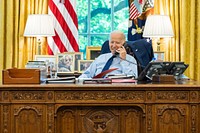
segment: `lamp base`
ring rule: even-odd
[[[38,55],[41,55],[41,40],[42,38],[41,37],[37,37],[37,41],[38,49]]]
[[[161,51],[160,50],[160,41],[158,41],[157,44],[157,52]]]

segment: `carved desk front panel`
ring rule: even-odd
[[[64,85],[58,84],[52,85],[0,85],[0,133],[80,133],[170,133],[200,133],[200,120],[199,116],[200,112],[200,84],[190,82],[183,84],[126,84],[94,85],[72,84]]]

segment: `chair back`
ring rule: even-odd
[[[109,46],[109,40],[106,40],[102,45],[100,54],[110,53],[111,52]]]

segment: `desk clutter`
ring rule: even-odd
[[[52,69],[56,71],[56,73],[63,74],[81,73],[85,71],[90,65],[93,61],[94,60],[84,60],[82,52],[66,52],[62,53],[58,53],[57,55],[35,55],[34,62],[37,61],[43,61],[48,65],[50,65]]]
[[[60,84],[64,83],[62,84],[69,83],[75,83],[76,81],[76,77],[74,76],[70,76],[68,77],[54,78],[48,78],[46,79],[46,83],[49,83],[52,84],[50,83],[55,84],[62,83]]]
[[[25,69],[19,69],[15,68],[5,69],[2,71],[2,78],[3,84],[34,84],[49,83],[75,83],[75,78],[79,76],[81,74],[76,72],[66,73],[57,73],[57,72],[53,63],[51,63],[48,61],[28,61],[26,65],[25,64]]]
[[[136,80],[134,76],[124,75],[110,75],[109,74],[109,72],[116,70],[116,68],[110,69],[104,72],[103,72],[91,79],[85,79],[81,80],[85,84],[100,84],[121,83],[135,83],[138,81],[144,81],[149,80],[155,82],[173,82],[180,79],[185,79],[184,73],[187,68],[188,68],[188,64],[186,64],[183,62],[150,62],[139,75],[137,79]],[[6,69],[2,71],[3,84],[30,84],[51,83],[75,83],[80,80],[75,80],[82,74],[74,71],[69,73],[58,73],[58,71],[54,68],[53,64],[48,62],[42,61],[30,61],[25,65],[26,69],[20,69],[14,68],[10,69]],[[107,74],[110,76],[104,77]]]
[[[39,67],[38,65],[38,68],[34,68],[20,69],[14,68],[8,69],[4,69],[2,72],[2,78],[3,84],[33,84],[50,83],[75,83],[76,79],[76,74],[66,75],[61,75],[60,77],[52,78],[48,78],[48,75],[45,67]]]
[[[188,67],[190,65],[183,63],[185,62],[150,62],[144,69],[140,74],[138,78],[138,80],[142,81],[143,80],[151,80],[157,82],[171,82],[182,78],[184,76],[182,76],[185,71]]]
[[[114,79],[110,78],[96,78],[94,79],[83,79],[83,84],[105,84],[120,83],[136,83],[137,81],[137,80],[130,78],[123,78],[125,79],[121,78],[112,78]]]
[[[84,84],[102,84],[121,83],[136,83],[136,81],[132,76],[120,75],[111,75],[105,78],[101,78],[83,79],[77,79],[77,76],[81,75],[77,73],[71,74],[66,75],[66,74],[61,75],[51,78],[50,76],[48,79],[48,70],[46,66],[41,62],[38,62],[31,67],[31,66],[33,63],[34,62],[29,63],[29,64],[25,66],[28,68],[24,69],[20,69],[14,68],[10,69],[6,69],[2,71],[3,73],[3,84],[39,84],[43,83],[52,84],[65,84],[72,83],[81,82]]]

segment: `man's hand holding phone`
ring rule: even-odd
[[[124,60],[126,59],[126,55],[127,53],[125,48],[123,47],[125,46],[122,46],[115,51],[118,53],[119,53],[119,57]]]

